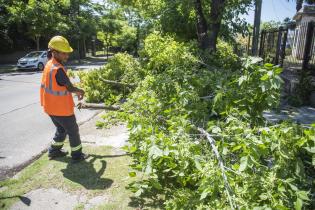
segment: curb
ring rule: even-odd
[[[34,156],[30,159],[21,164],[17,165],[12,168],[1,168],[0,175],[0,181],[4,181],[5,180],[13,177],[18,173],[38,159],[48,151],[47,147],[46,149],[42,150],[39,154]],[[77,123],[79,127],[83,125],[92,119],[103,111],[104,110],[98,110],[100,111],[96,111],[92,116],[87,119]]]

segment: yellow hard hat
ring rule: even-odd
[[[55,36],[52,38],[51,39],[48,44],[48,48],[53,49],[60,52],[69,53],[73,52],[73,50],[69,44],[68,40],[65,38],[61,36]]]

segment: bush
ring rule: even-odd
[[[93,70],[88,72],[80,72],[79,77],[81,81],[81,85],[86,93],[86,100],[89,102],[104,102],[110,104],[117,102],[120,98],[125,97],[130,93],[130,88],[123,86],[116,86],[108,84],[102,81],[102,79],[110,80],[115,81],[126,83],[131,83],[131,84],[139,82],[143,78],[143,74],[141,70],[139,62],[130,55],[125,53],[117,53],[114,57],[110,58],[109,63],[103,67],[97,70]]]
[[[210,56],[206,63],[200,57],[200,52],[191,44],[178,43],[172,37],[162,37],[157,34],[150,34],[146,40],[140,56],[140,64],[135,61],[141,75],[132,77],[136,70],[122,70],[117,78],[106,72],[108,78],[123,80],[123,78],[139,81],[137,87],[128,96],[127,103],[123,104],[124,112],[116,116],[127,121],[130,134],[128,150],[133,159],[131,166],[130,176],[142,175],[142,179],[128,186],[144,205],[151,200],[162,202],[165,209],[291,209],[314,208],[314,192],[315,138],[315,125],[311,128],[306,128],[287,122],[276,125],[269,125],[262,117],[262,112],[277,105],[281,86],[280,69],[269,64],[261,65],[257,62],[249,60],[242,62],[228,50]],[[197,128],[203,128],[209,133],[214,142],[212,146]],[[227,53],[222,62],[212,59],[220,53]],[[112,114],[104,120],[112,119]],[[218,154],[213,152],[216,147]],[[104,126],[101,121],[100,126]]]
[[[280,97],[280,90],[283,82],[279,75],[282,71],[282,69],[271,64],[266,64],[262,66],[258,64],[251,64],[252,61],[246,60],[241,71],[234,75],[234,77],[224,86],[218,86],[213,103],[213,111],[220,114],[222,116],[228,116],[237,110],[239,112],[248,114],[248,118],[252,121],[263,120],[262,114],[264,110],[275,108],[279,105]]]
[[[144,69],[147,75],[130,97],[124,108],[130,112],[128,116],[128,125],[130,129],[129,150],[134,160],[131,166],[133,177],[137,171],[144,174],[144,179],[129,186],[136,196],[143,198],[149,197],[154,200],[161,197],[166,209],[230,209],[231,205],[244,209],[290,209],[294,208],[299,209],[303,206],[310,206],[311,183],[314,178],[312,165],[308,162],[312,157],[312,153],[304,148],[313,148],[314,140],[311,136],[315,129],[305,129],[290,123],[285,123],[274,126],[268,126],[261,116],[263,111],[277,105],[281,86],[280,69],[269,64],[261,65],[255,62],[247,61],[233,69],[224,65],[220,68],[216,67],[211,71],[204,67],[185,44],[178,43],[169,37],[164,38],[155,34],[148,37],[142,54]],[[205,128],[215,140],[217,148],[225,166],[224,173],[227,177],[228,186],[223,180],[217,156],[213,153],[211,147],[203,136],[196,130],[196,126]],[[207,93],[214,94],[215,98],[209,101],[200,99],[201,94]],[[217,117],[213,117],[213,110],[217,113]]]

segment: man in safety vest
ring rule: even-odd
[[[74,102],[72,97],[72,93],[76,94],[81,101],[84,95],[84,91],[78,88],[74,87],[67,76],[65,67],[63,65],[68,59],[70,54],[73,50],[66,39],[61,36],[55,36],[49,41],[48,47],[51,53],[51,58],[45,66],[42,77],[40,93],[41,105],[46,113],[49,115],[56,128],[55,135],[48,151],[48,155],[50,159],[58,157],[66,156],[67,152],[63,151],[62,148],[67,134],[68,134],[70,143],[72,160],[75,162],[86,159],[87,155],[82,152],[82,146],[79,133],[79,130],[74,113]]]

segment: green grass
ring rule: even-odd
[[[110,147],[101,146],[99,147],[84,147],[85,152],[91,155],[86,162],[71,164],[69,156],[54,160],[48,160],[47,153],[26,168],[15,177],[4,181],[0,182],[0,209],[9,209],[11,205],[18,201],[19,197],[33,190],[41,188],[56,188],[68,193],[75,194],[85,194],[89,200],[96,196],[106,195],[110,197],[110,201],[94,208],[99,209],[135,209],[136,207],[130,206],[132,193],[125,188],[129,183],[138,178],[130,178],[128,175],[128,166],[130,162],[130,157],[126,155],[115,155],[114,150]],[[84,204],[80,203],[74,209],[83,209]]]

